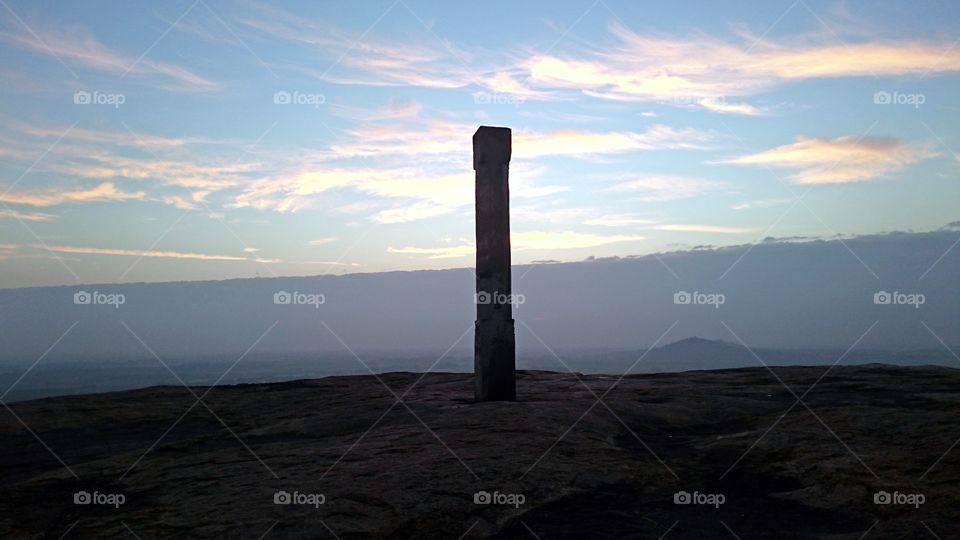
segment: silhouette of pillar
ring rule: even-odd
[[[509,128],[481,126],[473,136],[473,154],[475,174],[476,260],[476,291],[477,319],[475,325],[475,396],[478,401],[515,400],[516,396],[515,365],[515,333],[512,315],[511,264],[508,176],[511,153],[511,132]]]

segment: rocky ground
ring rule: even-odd
[[[16,403],[0,413],[0,538],[452,538],[740,538],[947,538],[957,535],[960,522],[960,448],[948,452],[960,437],[960,371],[943,368],[900,368],[872,365],[835,368],[808,392],[827,367],[760,368],[626,377],[614,387],[617,377],[521,371],[518,402],[472,404],[472,376],[463,374],[394,374],[208,388],[167,387]],[[875,504],[878,491],[888,493],[893,504]]]

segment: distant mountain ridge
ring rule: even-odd
[[[928,233],[898,233],[828,241],[763,243],[732,248],[695,250],[632,258],[514,267],[514,291],[525,299],[516,311],[518,350],[527,355],[546,353],[543,343],[555,350],[638,350],[692,336],[744,343],[751,348],[846,348],[859,340],[860,348],[911,349],[960,345],[960,249],[950,251],[958,231],[945,230]],[[109,284],[0,290],[0,363],[31,364],[56,342],[43,361],[153,359],[153,352],[166,361],[220,357],[270,358],[288,355],[437,358],[451,346],[450,355],[468,356],[472,348],[475,279],[470,269],[192,282]],[[918,306],[875,303],[879,292],[922,293],[926,302]],[[323,303],[275,303],[275,294],[323,297]],[[91,294],[90,303],[75,303],[75,294]],[[96,303],[123,294],[123,304]],[[722,295],[723,303],[697,303],[712,296]],[[696,353],[697,341],[681,345]],[[739,361],[743,353],[730,351]]]

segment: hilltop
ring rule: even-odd
[[[960,371],[942,367],[837,366],[804,396],[827,367],[779,367],[627,376],[599,402],[618,377],[525,371],[518,374],[518,402],[472,404],[472,375],[445,373],[333,377],[277,383],[200,388],[165,387],[101,394],[41,399],[11,404],[0,420],[0,536],[7,538],[75,538],[129,537],[270,538],[502,538],[608,538],[734,538],[822,538],[887,538],[924,537],[929,529],[945,536],[960,519],[960,453],[946,453],[960,434]],[[925,497],[919,507],[900,504],[876,505],[873,498],[879,491]],[[73,504],[77,492],[85,492],[120,506]],[[678,491],[715,505],[674,504]],[[274,504],[281,490],[307,504]],[[478,491],[506,504],[474,504]]]

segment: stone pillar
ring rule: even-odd
[[[475,325],[475,396],[477,401],[515,400],[516,396],[515,363],[515,333],[512,315],[511,261],[508,176],[511,153],[511,130],[506,128],[481,126],[473,136],[473,155],[476,178],[475,184],[476,232],[476,291],[477,319]]]

